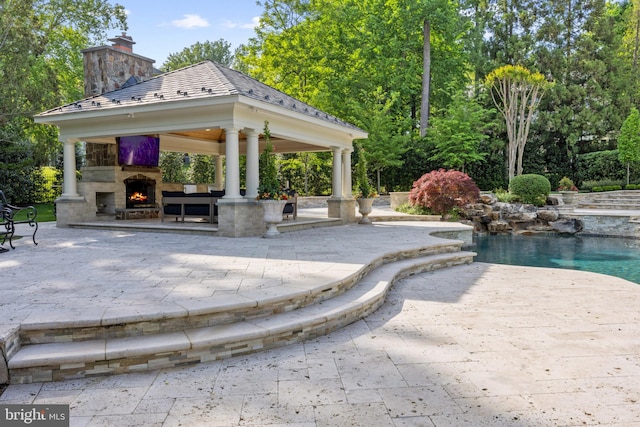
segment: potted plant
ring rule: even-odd
[[[359,208],[359,212],[362,216],[362,217],[358,224],[371,224],[371,220],[368,217],[372,210],[372,206],[374,198],[377,197],[377,192],[370,182],[367,173],[367,167],[364,149],[359,146],[358,155],[359,153],[358,160],[356,167],[356,181],[355,196]]]
[[[561,194],[564,203],[568,205],[573,203],[575,196],[578,192],[578,188],[574,184],[574,183],[571,179],[567,177],[563,177],[559,182],[558,190]]]
[[[280,234],[277,228],[277,224],[282,222],[284,208],[287,202],[288,197],[286,192],[282,191],[280,183],[278,179],[277,172],[276,158],[273,154],[273,146],[270,141],[270,131],[268,125],[268,121],[265,121],[263,133],[265,141],[265,148],[259,159],[260,177],[260,182],[258,188],[258,194],[257,199],[262,203],[264,214],[264,220],[267,225],[267,230],[264,237],[273,237]]]

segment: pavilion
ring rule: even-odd
[[[162,190],[160,170],[127,169],[112,162],[96,162],[83,169],[83,178],[79,183],[76,178],[76,143],[83,142],[94,151],[105,151],[107,160],[115,150],[117,137],[136,135],[157,135],[160,141],[160,150],[211,155],[215,157],[216,184],[226,192],[218,205],[220,235],[232,237],[261,235],[264,230],[261,205],[256,201],[259,178],[258,157],[265,144],[261,134],[267,121],[271,132],[271,141],[277,153],[312,152],[329,151],[333,152],[332,193],[328,201],[328,218],[341,218],[344,223],[355,220],[355,201],[351,193],[351,156],[354,140],[367,138],[367,132],[317,109],[239,72],[210,61],[203,62],[141,81],[125,75],[119,88],[90,96],[84,99],[43,112],[35,117],[35,122],[56,125],[59,130],[59,138],[64,147],[64,177],[61,196],[57,201],[57,225],[64,227],[74,222],[95,220],[97,206],[111,205],[108,210],[121,205],[122,181],[134,175],[157,175],[158,179],[157,194]],[[240,154],[246,154],[246,192],[240,193]],[[120,49],[106,46],[108,55]],[[145,58],[125,52],[129,56]]]

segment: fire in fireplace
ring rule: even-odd
[[[145,208],[153,208],[157,207],[155,200],[155,181],[150,179],[130,179],[125,179],[126,197],[126,209]]]

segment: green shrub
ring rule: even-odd
[[[412,205],[408,203],[405,203],[394,209],[398,212],[405,213],[415,215],[432,215],[432,211],[429,209],[419,205]]]
[[[628,184],[630,185],[626,185],[625,188],[627,190],[636,190],[640,189],[640,184]]]
[[[507,203],[511,203],[517,201],[518,201],[518,197],[501,188],[500,188],[493,190],[493,193],[496,197],[499,202]]]
[[[551,185],[548,179],[542,175],[534,174],[525,174],[514,177],[509,184],[509,191],[524,203],[531,204],[538,206],[542,206],[546,203],[546,199],[551,190]]]
[[[623,188],[619,185],[607,185],[603,186],[599,186],[593,187],[591,191],[593,192],[597,192],[616,191],[620,190]]]
[[[607,179],[624,179],[626,167],[619,161],[618,154],[618,150],[607,150],[605,151],[592,152],[578,155],[576,159],[576,166],[578,182],[580,183],[580,188],[584,188],[583,181],[595,181]]]
[[[622,186],[624,184],[624,180],[602,179],[603,180],[598,180],[584,181],[581,186],[582,190],[587,190],[594,191],[593,188],[596,187],[601,187],[618,185]]]
[[[424,175],[414,182],[413,187],[409,195],[409,203],[413,205],[418,205],[429,209],[435,214],[441,215],[451,211],[455,207],[461,207],[467,204],[476,202],[479,198],[480,192],[473,180],[466,174],[460,171],[439,169],[431,172]]]

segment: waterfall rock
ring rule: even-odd
[[[498,200],[496,196],[492,194],[481,194],[480,196],[480,200],[483,204],[488,205],[494,205]]]
[[[557,210],[539,210],[537,214],[538,219],[544,222],[549,223],[558,220],[559,214]]]
[[[583,224],[580,220],[573,218],[567,218],[565,219],[560,219],[549,224],[556,232],[566,234],[574,234],[583,230]]]

